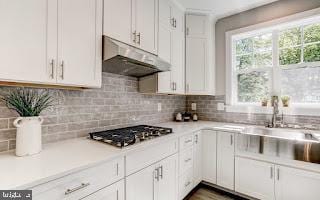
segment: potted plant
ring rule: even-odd
[[[41,112],[51,106],[53,101],[51,97],[47,91],[38,92],[34,90],[28,89],[13,89],[6,95],[0,98],[6,103],[8,108],[16,111],[20,116],[13,123],[17,129],[16,140],[16,156],[24,156],[36,154],[40,152],[42,148],[41,131],[41,124],[43,123],[43,119],[40,115]]]
[[[268,101],[269,101],[268,97],[263,97],[261,100],[261,106],[266,107],[268,105]]]
[[[286,95],[284,96],[281,97],[281,98],[283,106],[284,107],[289,107],[290,100],[290,96]]]

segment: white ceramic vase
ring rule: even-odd
[[[16,119],[13,123],[16,128],[17,128],[16,141],[16,155],[19,156],[24,156],[33,155],[39,153],[42,149],[42,143],[41,124],[43,123],[43,119],[40,115],[35,117],[20,117]]]

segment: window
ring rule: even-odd
[[[291,102],[295,104],[309,104],[320,103],[320,17],[311,19],[298,21],[288,24],[283,24],[272,27],[252,31],[243,33],[232,34],[230,39],[231,45],[231,71],[231,92],[229,92],[231,104],[254,104],[258,103],[264,98],[270,98],[271,94],[280,96],[287,95],[291,97]]]

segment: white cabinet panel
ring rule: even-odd
[[[193,188],[193,170],[191,169],[189,170],[179,177],[179,199],[184,199],[184,198]]]
[[[103,29],[104,35],[105,35],[128,44],[132,44],[132,31],[131,27],[132,5],[132,0],[104,0],[104,31]]]
[[[201,15],[186,15],[186,19],[187,35],[189,37],[206,38],[207,38],[208,33],[207,26],[208,21],[207,20],[207,16]]]
[[[193,168],[193,147],[191,147],[182,151],[180,151],[179,162],[179,173],[181,174],[186,173],[184,172]]]
[[[124,180],[122,180],[118,182],[111,185],[96,192],[82,199],[85,200],[125,200],[124,185]]]
[[[59,32],[58,35],[58,49],[59,71],[58,82],[68,85],[89,85],[95,82],[96,76],[96,68],[99,64],[96,57],[97,51],[97,34],[101,35],[103,33],[97,33],[96,26],[100,24],[96,24],[97,10],[97,4],[102,0],[58,0],[59,9],[58,7],[59,14],[58,27]]]
[[[144,50],[152,53],[157,54],[157,36],[158,28],[157,30],[158,24],[158,20],[157,16],[158,16],[157,8],[158,1],[156,0],[133,0],[134,4],[133,15],[134,22],[133,23],[133,27],[135,27],[135,31],[137,32],[137,42],[139,47]]]
[[[217,149],[217,185],[224,187],[231,190],[234,190],[234,139],[234,135],[233,133],[225,132],[220,132],[219,130],[218,134]]]
[[[160,172],[159,177],[157,193],[156,198],[158,200],[176,200],[178,196],[178,155],[176,154],[174,155],[169,157],[162,161],[158,164]]]
[[[153,200],[154,198],[154,184],[155,170],[155,166],[153,165],[151,166],[146,168],[134,174],[133,174],[126,178],[126,200]]]
[[[276,200],[299,200],[303,199],[308,200],[318,200],[320,195],[320,189],[319,191],[320,183],[320,174],[303,170],[288,167],[280,166],[276,166],[276,179],[275,184],[276,196]]]
[[[237,157],[235,159],[235,191],[244,194],[260,199],[267,200],[274,200],[274,183],[275,171],[274,164],[248,159]]]
[[[0,0],[0,23],[1,27],[0,36],[0,58],[1,62],[0,69],[1,73],[0,80],[4,81],[35,82],[33,83],[50,82],[55,82],[52,76],[52,69],[50,65],[50,59],[47,59],[47,21],[48,13],[50,13],[50,20],[56,3],[57,2],[49,0],[31,0],[27,1],[11,0]]]
[[[216,176],[217,172],[217,135],[216,131],[208,130],[202,130],[202,172],[203,180],[210,183],[215,184],[216,184],[217,180]]]
[[[187,94],[205,94],[207,91],[207,41],[206,39],[198,38],[193,38],[187,37],[186,40],[186,74]]]
[[[194,133],[194,137],[193,154],[193,178],[194,176],[193,183],[194,187],[198,185],[202,180],[202,135],[201,131]],[[212,153],[211,151],[210,153]]]

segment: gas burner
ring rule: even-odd
[[[140,126],[136,126],[111,130],[102,131],[100,132],[90,133],[90,138],[99,141],[110,144],[114,146],[121,147],[123,147],[147,140],[172,133],[172,129],[171,128],[167,128],[151,126],[143,125],[138,125]]]

